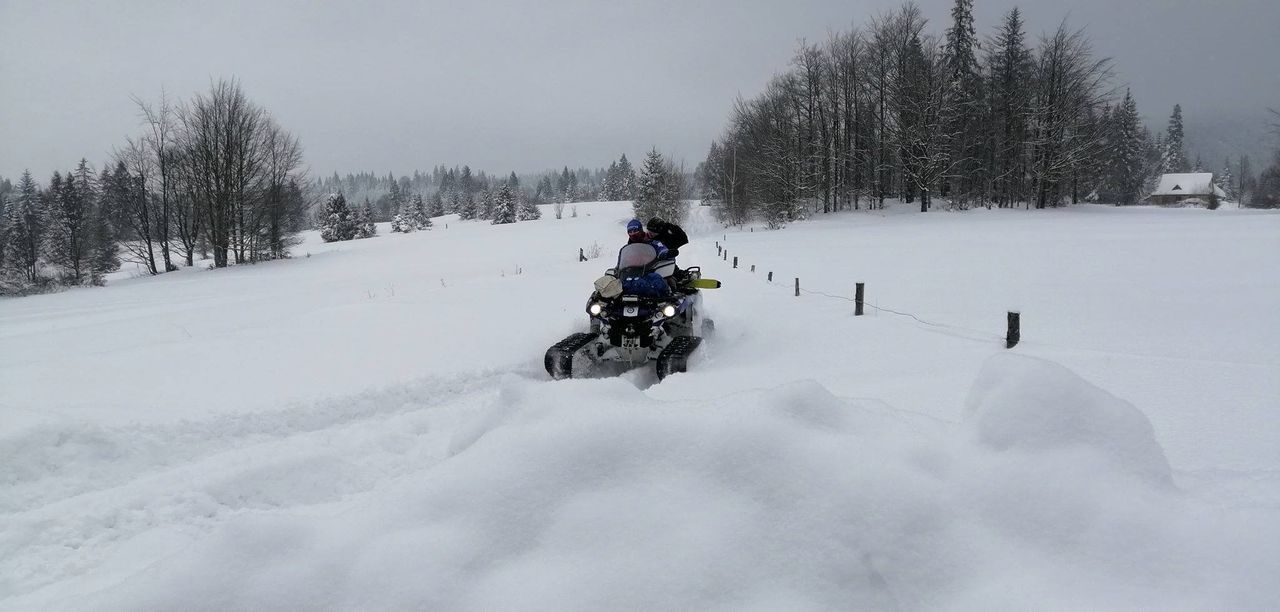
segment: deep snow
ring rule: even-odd
[[[1280,271],[1266,264],[1280,254],[1280,216],[1259,212],[1081,206],[1056,211],[858,212],[772,231],[724,230],[697,208],[682,260],[725,282],[705,299],[719,331],[691,372],[657,382],[644,370],[609,379],[549,381],[540,366],[544,348],[583,325],[586,294],[622,237],[626,203],[578,204],[580,217],[496,226],[441,217],[432,231],[327,245],[311,234],[292,261],[116,280],[108,287],[0,302],[0,609],[203,609],[286,608],[393,609],[1271,609],[1280,596],[1280,324]],[[1011,308],[1023,312],[1023,343],[1003,350],[1004,317]],[[867,282],[868,317],[852,317],[852,285]],[[718,241],[741,259],[737,270],[715,255]],[[580,264],[576,252],[595,243],[606,255]],[[791,296],[797,275],[807,293]]]

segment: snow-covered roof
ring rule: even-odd
[[[1225,195],[1214,183],[1214,175],[1210,173],[1175,173],[1162,175],[1158,187],[1151,195],[1156,196],[1188,196],[1216,194],[1221,197]]]

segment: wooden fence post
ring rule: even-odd
[[[795,297],[799,297],[800,295],[800,280],[797,276],[795,279]]]
[[[723,260],[726,261],[728,260],[727,255],[727,250],[726,248],[723,252]]]
[[[737,270],[738,264],[738,258],[736,255],[733,260],[733,268]]]
[[[769,272],[768,273],[768,279],[767,277],[768,282],[772,282],[773,276],[773,272],[771,271]]]
[[[1020,313],[1011,311],[1007,313],[1007,325],[1006,348],[1013,348],[1020,340]]]
[[[579,262],[583,262],[587,261],[587,257],[586,259],[584,252],[584,249],[580,247],[579,254]]]
[[[858,282],[855,286],[855,316],[862,316],[864,313],[864,283]]]

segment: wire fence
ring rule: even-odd
[[[941,329],[948,329],[967,332],[982,336],[982,339],[974,338],[966,338],[975,341],[1002,340],[1011,348],[1020,338],[1019,316],[1015,313],[1009,313],[1009,328],[1003,336],[989,331],[927,320],[913,313],[880,305],[846,296],[808,289],[799,286],[799,278],[796,276],[796,289],[799,293],[849,302],[871,308],[877,311],[912,319],[920,324]],[[729,260],[727,249],[717,240],[717,253],[725,262]],[[769,271],[765,283],[780,287],[786,286],[773,281],[773,272]],[[738,257],[734,256],[732,269],[738,269]],[[757,265],[749,265],[751,273],[755,273]]]

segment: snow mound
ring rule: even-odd
[[[1211,510],[1181,498],[1177,490],[1132,477],[1133,464],[1118,463],[1100,449],[1144,439],[1129,407],[1051,364],[1032,360],[994,358],[976,384],[974,427],[912,419],[874,401],[838,397],[816,381],[798,381],[701,400],[661,401],[622,378],[547,382],[506,373],[471,391],[408,407],[399,387],[348,398],[372,416],[318,428],[299,420],[297,435],[252,440],[248,454],[215,453],[151,478],[54,505],[49,512],[78,514],[71,532],[50,530],[44,509],[32,509],[0,542],[0,550],[28,560],[8,586],[15,609],[237,609],[260,608],[502,610],[698,609],[1029,609],[1051,602],[1061,609],[1259,608],[1275,593],[1262,578],[1280,570],[1272,552],[1278,535],[1267,514],[1234,514],[1225,522],[1205,521]],[[60,547],[73,541],[90,552],[103,541],[120,541],[91,571],[61,556]],[[1065,411],[1064,403],[1029,395],[1028,389],[1050,389],[1049,398],[1072,395],[1077,416],[1063,425],[1036,414]],[[1063,452],[1043,436],[1046,427],[1077,441]],[[1117,421],[1128,433],[1105,436],[1088,432]],[[39,589],[41,566],[61,580]]]
[[[1089,383],[1062,366],[1043,360],[1011,354],[1001,354],[989,358],[974,385],[966,403],[967,420],[980,443],[995,450],[1034,453],[1090,449],[1128,473],[1162,484],[1172,484],[1171,468],[1146,416],[1132,405]]]

